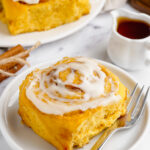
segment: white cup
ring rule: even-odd
[[[108,54],[113,63],[125,69],[132,70],[137,70],[142,69],[146,66],[147,54],[148,50],[150,50],[150,36],[147,37],[142,39],[131,39],[124,36],[123,36],[117,32],[117,28],[118,22],[117,23],[118,17],[128,17],[128,18],[141,20],[150,24],[150,16],[140,13],[134,13],[123,9],[119,9],[111,12],[113,19],[113,27],[111,37],[108,44],[107,51]]]

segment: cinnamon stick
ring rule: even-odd
[[[16,62],[10,62],[2,65],[0,65],[0,69],[1,69],[8,72],[13,73],[15,73],[21,69],[24,65]],[[26,51],[21,45],[17,45],[17,46],[12,48],[1,55],[0,56],[0,61],[3,59],[8,58],[14,56],[18,54]],[[0,82],[6,79],[7,78],[9,77],[2,74],[0,74]],[[26,56],[20,57],[24,59],[25,59],[30,55],[28,54],[24,55]]]

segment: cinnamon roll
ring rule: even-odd
[[[19,104],[19,113],[22,119],[25,124],[33,129],[33,131],[52,144],[59,150],[72,150],[74,146],[81,147],[88,143],[91,138],[99,133],[106,128],[112,125],[120,116],[125,115],[126,111],[127,93],[127,88],[120,82],[119,78],[110,71],[104,66],[100,64],[97,60],[90,58],[81,57],[77,57],[71,58],[66,57],[59,61],[53,65],[45,69],[37,69],[30,73],[23,82],[20,87]]]
[[[19,34],[24,33],[39,31],[44,31],[52,29],[60,26],[66,24],[73,22],[80,19],[81,17],[86,15],[90,13],[91,7],[91,5],[90,0],[0,0],[0,2],[2,5],[2,9],[3,15],[0,19],[1,20],[7,25],[10,32],[10,34],[15,35]],[[0,15],[2,14],[1,12]]]

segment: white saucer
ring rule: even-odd
[[[7,142],[8,142],[9,146],[15,150],[42,150],[40,149],[47,150],[55,150],[55,148],[50,144],[45,141],[33,132],[32,130],[21,123],[21,120],[17,112],[18,110],[18,100],[19,86],[26,75],[34,69],[37,68],[43,68],[48,66],[54,62],[51,61],[31,68],[24,72],[18,76],[7,86],[2,95],[0,99],[0,128],[3,135]],[[106,145],[105,144],[104,150],[127,150],[135,147],[140,140],[141,138],[147,130],[148,125],[149,111],[148,105],[146,105],[146,108],[142,118],[135,127],[126,131],[119,132],[114,135]],[[128,87],[130,91],[132,90],[136,83],[136,81],[127,73],[121,69],[111,64],[101,61],[99,62],[104,65],[108,68],[119,77],[122,82]],[[96,140],[97,140],[98,136],[92,139],[89,144],[79,150],[90,150],[90,149]]]
[[[33,32],[29,33],[21,34],[14,36],[10,35],[10,34],[6,25],[1,22],[0,23],[0,39],[4,39],[2,40],[0,40],[0,47],[10,47],[15,46],[18,44],[20,44],[24,46],[29,46],[33,45],[38,41],[40,41],[42,44],[54,41],[65,37],[77,31],[87,25],[102,9],[104,5],[106,0],[90,0],[91,5],[91,7],[92,5],[90,14],[87,15],[82,17],[78,20],[72,23],[66,24],[53,29],[47,31],[37,32]]]

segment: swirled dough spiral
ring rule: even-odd
[[[120,95],[117,94],[119,83],[110,76],[107,71],[104,71],[103,67],[97,60],[89,58],[81,57],[76,57],[74,58],[65,58],[61,61],[50,67],[42,70],[38,70],[34,71],[30,81],[26,89],[26,95],[31,102],[42,112],[48,114],[62,115],[69,112],[79,110],[84,111],[91,108],[95,108],[99,106],[104,106],[117,101],[121,99]]]

